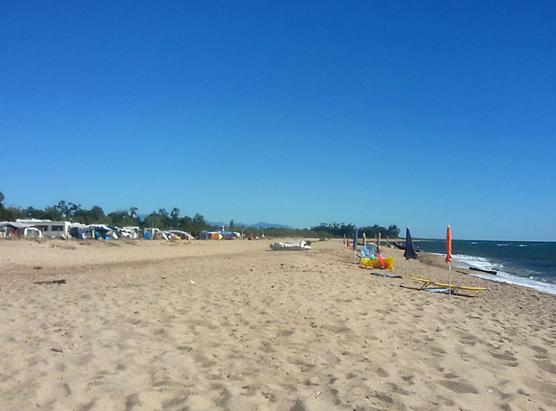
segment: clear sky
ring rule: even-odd
[[[285,2],[241,1],[15,2],[4,2],[0,16],[0,139],[3,155],[0,189],[6,196],[5,204],[43,207],[64,199],[89,207],[99,203],[106,211],[137,206],[143,214],[159,208],[179,207],[184,215],[199,212],[210,220],[282,223],[300,227],[326,222],[412,226],[414,236],[443,237],[446,223],[452,224],[455,238],[486,239],[556,240],[556,1],[437,1]]]

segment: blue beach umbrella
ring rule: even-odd
[[[405,248],[404,257],[407,259],[416,259],[417,255],[416,250],[413,243],[410,232],[409,227],[406,227],[406,235]]]

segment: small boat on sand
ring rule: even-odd
[[[276,251],[303,251],[310,250],[310,246],[311,242],[302,240],[301,242],[295,243],[276,242],[271,244],[270,245],[271,250]]]

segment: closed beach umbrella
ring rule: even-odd
[[[452,234],[450,225],[447,226],[446,243],[446,256],[445,260],[448,264],[449,272],[449,292],[451,295],[451,273],[452,251]]]
[[[406,237],[405,248],[404,257],[407,259],[416,259],[417,257],[416,249],[415,248],[410,234],[410,230],[409,227],[406,227]]]
[[[452,236],[451,229],[450,225],[447,226],[446,243],[446,256],[445,260],[449,265],[452,261]]]
[[[358,233],[358,229],[359,228],[355,227],[354,234],[353,248],[354,252],[354,264],[357,264],[357,249]]]

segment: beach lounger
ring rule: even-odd
[[[482,287],[470,286],[442,283],[438,282],[428,279],[421,278],[411,277],[412,280],[422,283],[420,290],[441,293],[449,293],[450,289],[452,294],[456,294],[460,291],[473,291],[471,292],[487,291],[487,288]]]

